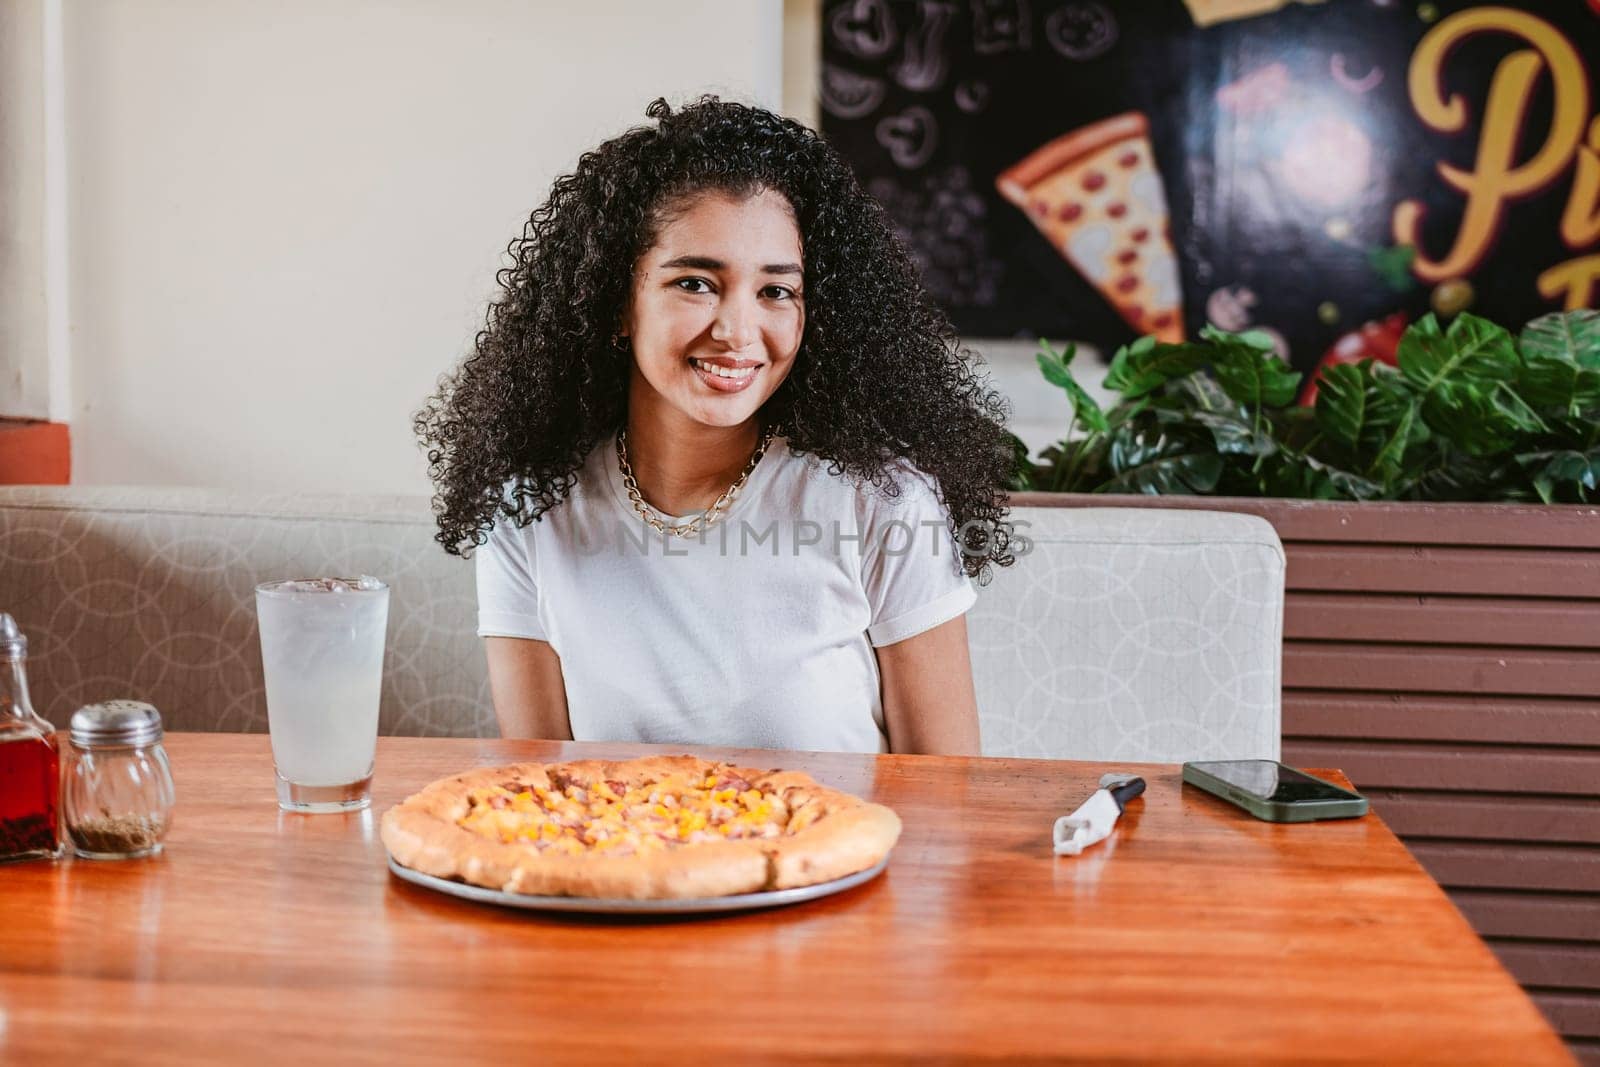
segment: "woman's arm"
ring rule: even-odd
[[[980,742],[976,701],[964,615],[902,641],[876,649],[881,678],[884,714],[892,752],[955,755],[979,755]]]
[[[492,698],[502,737],[571,740],[572,736],[560,659],[548,642],[522,638],[485,637]]]

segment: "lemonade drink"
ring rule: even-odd
[[[263,583],[256,590],[271,743],[277,775],[280,806],[295,811],[339,811],[367,807],[377,732],[389,591],[383,582],[365,576],[358,579],[302,579]]]

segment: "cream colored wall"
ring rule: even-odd
[[[422,492],[427,486],[408,420],[437,378],[466,351],[481,320],[506,243],[580,151],[638,121],[650,99],[715,91],[775,107],[781,98],[781,0],[602,0],[578,5],[514,0],[68,0],[64,17],[71,321],[70,409],[76,482]],[[10,32],[40,0],[6,0],[5,51],[29,52]],[[12,405],[13,387],[0,380],[0,413]],[[7,301],[17,257],[6,254]],[[21,209],[7,182],[6,215]]]
[[[72,423],[76,482],[417,491],[427,488],[408,415],[467,348],[480,321],[504,247],[548,186],[585,148],[635,122],[655,94],[677,100],[709,88],[770,105],[815,126],[821,0],[609,0],[576,7],[526,0],[309,0],[0,0],[0,414],[66,418]],[[1059,434],[1067,411],[1059,393],[1039,381],[1030,342],[969,339],[1014,407],[1014,429],[1037,448]],[[67,174],[47,190],[42,12],[61,11]],[[45,212],[50,195],[66,207],[58,301],[71,315],[55,336],[57,381],[50,381]]]
[[[814,128],[820,123],[820,114],[816,89],[820,61],[821,39],[821,0],[783,0],[783,47],[782,110],[784,114]]]
[[[44,223],[44,138],[43,7],[39,0],[5,0],[0,3],[0,416],[50,417],[50,397],[46,334]]]

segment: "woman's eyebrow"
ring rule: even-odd
[[[708,270],[726,270],[726,264],[722,261],[712,257],[696,255],[683,255],[661,264],[661,268],[688,268]],[[801,266],[794,263],[765,264],[761,269],[762,273],[775,274],[800,275],[803,273]]]

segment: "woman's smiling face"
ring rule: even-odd
[[[630,338],[634,361],[629,404],[636,414],[640,405],[662,405],[692,423],[718,427],[736,427],[752,417],[790,373],[803,336],[805,318],[802,288],[803,249],[790,205],[783,195],[766,189],[746,199],[719,192],[702,193],[669,214],[654,243],[636,263],[624,331]]]

